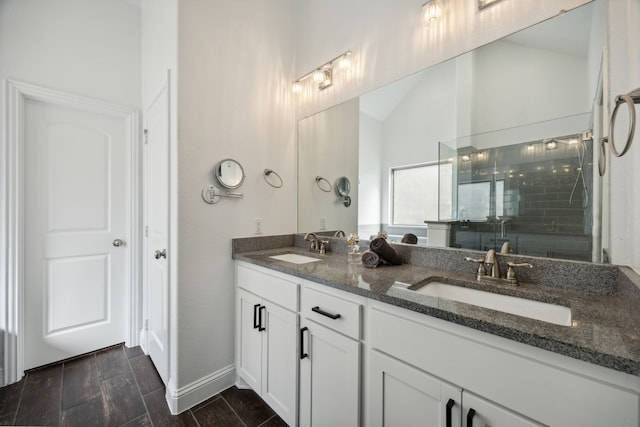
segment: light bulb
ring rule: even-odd
[[[323,82],[325,79],[325,72],[319,69],[315,71],[314,70],[313,77],[314,82],[318,83],[318,84]]]
[[[422,10],[422,14],[423,18],[426,22],[431,23],[437,20],[441,16],[442,12],[437,0],[431,0],[423,5]]]
[[[302,92],[302,86],[299,81],[298,83],[297,81],[293,83],[292,88],[293,93],[294,93],[298,94]]]
[[[339,59],[338,65],[341,70],[347,70],[351,68],[351,54],[352,53],[348,52]]]

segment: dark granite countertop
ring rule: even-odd
[[[640,377],[640,279],[632,270],[625,267],[609,267],[605,272],[610,283],[604,293],[598,286],[576,289],[577,285],[566,287],[523,282],[518,286],[475,282],[474,274],[449,271],[424,265],[404,264],[397,266],[382,265],[376,268],[367,268],[360,265],[348,264],[346,255],[341,250],[322,256],[295,245],[294,239],[283,238],[277,245],[247,246],[251,251],[236,250],[234,241],[234,259],[240,260],[404,308],[519,342]],[[414,285],[430,277],[438,277],[453,284],[571,307],[572,326],[562,326],[450,300],[428,296],[409,290],[395,282]],[[323,258],[322,261],[299,265],[269,258],[273,255],[292,252]],[[579,268],[572,263],[568,268]]]

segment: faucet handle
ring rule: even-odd
[[[507,263],[508,267],[507,275],[506,277],[509,282],[516,285],[518,284],[518,280],[516,275],[515,268],[523,267],[526,268],[532,269],[533,265],[529,263],[517,263],[509,262]]]
[[[321,254],[325,254],[327,249],[328,249],[330,242],[327,240],[321,240],[317,243],[319,243],[319,253]]]
[[[478,276],[485,276],[486,274],[486,270],[484,265],[486,261],[482,258],[477,258],[479,259],[469,257],[465,257],[464,260],[474,262],[478,264],[477,275]]]

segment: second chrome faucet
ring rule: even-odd
[[[307,233],[304,238],[305,241],[310,241],[310,251],[317,251],[321,254],[325,254],[327,249],[329,245],[329,240],[320,240],[315,233]]]
[[[533,265],[529,263],[519,263],[507,262],[508,269],[505,277],[502,277],[498,257],[495,250],[491,249],[487,253],[484,259],[480,258],[478,259],[469,257],[465,257],[465,260],[475,262],[478,264],[476,279],[479,281],[487,281],[512,284],[518,286],[518,281],[515,269],[519,267],[533,268]]]

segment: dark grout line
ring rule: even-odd
[[[149,410],[146,402],[142,393],[139,385],[138,380],[133,369],[131,365],[131,360],[126,353],[125,349],[123,344],[122,350],[124,353],[127,361],[127,365],[133,377],[139,395],[142,400],[143,404],[145,408],[145,412],[152,426],[153,427],[155,426],[154,422]]]
[[[238,419],[243,426],[247,427],[245,422],[243,420],[238,414],[235,410],[224,397],[221,393],[220,395],[220,398],[224,401]]]
[[[276,414],[273,415],[258,425],[257,427],[260,427],[266,425],[266,423],[273,419],[278,415]]]
[[[22,399],[26,383],[26,379],[28,375],[28,372],[21,381],[23,381],[23,383],[20,390],[20,395],[18,400],[18,404],[16,407],[16,409],[12,419],[11,425],[15,425],[20,407],[22,403]]]
[[[188,411],[192,418],[195,422],[198,427],[202,427],[198,420],[195,416],[195,415],[191,409],[186,410]]]

